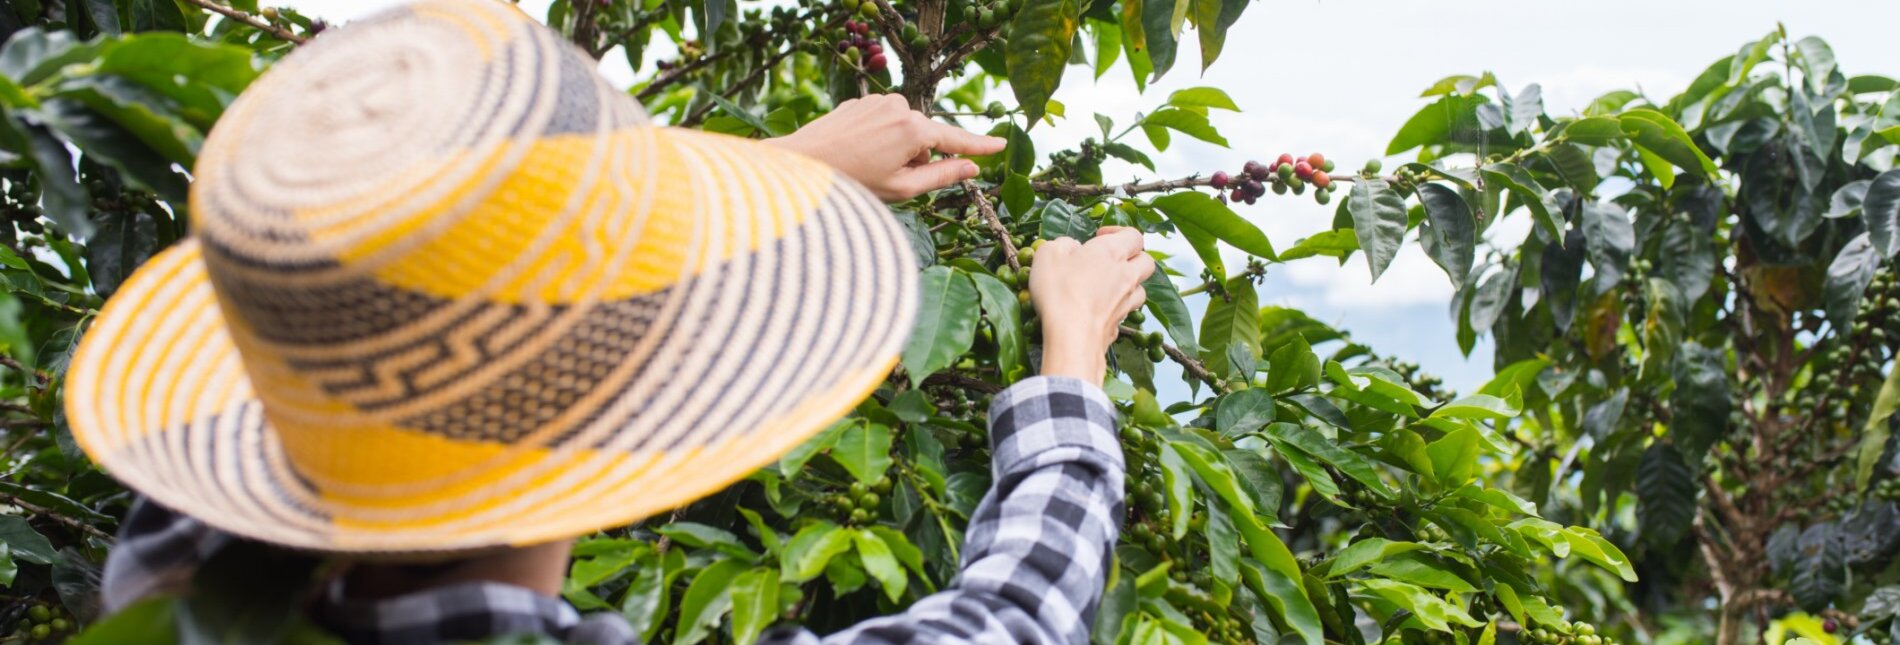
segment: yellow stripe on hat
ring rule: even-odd
[[[385,284],[452,300],[488,288],[491,281],[506,281],[486,300],[502,303],[571,303],[573,294],[587,292],[600,277],[575,272],[588,255],[588,243],[606,247],[626,233],[609,229],[616,222],[578,217],[611,203],[630,203],[632,195],[618,195],[614,184],[586,177],[606,152],[594,136],[560,135],[533,141],[517,169],[462,217],[427,242],[376,268],[371,275]],[[654,199],[628,265],[592,295],[598,299],[613,300],[651,293],[679,281],[694,269],[683,265],[685,258],[722,249],[717,255],[701,255],[710,261],[730,260],[733,252],[755,250],[764,240],[782,237],[790,227],[803,222],[822,196],[809,188],[776,195],[760,195],[736,164],[706,164],[710,160],[729,161],[762,155],[775,157],[782,174],[771,179],[774,184],[804,187],[828,185],[833,170],[787,152],[765,150],[733,137],[667,130],[659,135],[681,145],[654,145],[652,183],[632,186],[634,193],[649,191]],[[775,226],[743,247],[716,245],[692,248],[695,219],[731,216],[734,208],[764,211],[745,216],[765,218]],[[418,233],[422,223],[436,221],[478,188],[473,182],[340,254],[345,265],[376,253],[386,244]],[[680,189],[694,180],[696,173],[708,175],[727,190],[707,195]],[[629,139],[656,133],[628,131],[607,137],[615,148],[636,144]],[[530,212],[561,213],[561,217],[523,217]],[[319,240],[342,231],[314,231]],[[559,222],[560,229],[547,230],[548,222]],[[319,214],[299,214],[300,218],[319,219]]]

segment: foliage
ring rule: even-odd
[[[1188,23],[1209,65],[1246,1],[862,0],[756,10],[727,1],[554,2],[546,20],[594,56],[624,54],[637,69],[662,40],[681,52],[629,90],[661,121],[748,136],[785,134],[853,95],[891,89],[947,119],[986,116],[1011,148],[980,161],[982,178],[896,206],[920,260],[925,314],[896,374],[849,417],[746,481],[668,516],[580,540],[564,595],[584,611],[620,611],[649,639],[748,642],[780,619],[828,630],[899,608],[950,583],[967,518],[990,483],[984,413],[989,395],[1035,371],[1041,335],[1023,294],[1037,241],[1119,224],[1190,241],[1203,273],[1156,272],[1146,311],[1126,321],[1106,388],[1123,410],[1129,515],[1094,632],[1099,642],[1472,643],[1650,638],[1659,618],[1697,607],[1715,578],[1726,626],[1782,603],[1861,608],[1868,625],[1900,613],[1892,591],[1845,572],[1885,566],[1893,506],[1877,500],[1840,514],[1811,503],[1856,484],[1879,490],[1895,471],[1888,429],[1900,382],[1875,395],[1894,329],[1870,323],[1895,310],[1891,262],[1900,226],[1900,180],[1890,171],[1900,114],[1890,79],[1844,76],[1818,39],[1793,42],[1777,33],[1717,63],[1682,95],[1661,103],[1627,92],[1606,96],[1573,118],[1546,115],[1536,85],[1508,93],[1490,76],[1450,78],[1425,92],[1430,103],[1400,128],[1388,154],[1416,152],[1418,163],[1327,177],[1260,166],[1241,174],[1103,184],[1108,158],[1144,167],[1178,135],[1226,146],[1208,114],[1239,107],[1215,87],[1177,91],[1121,129],[1100,114],[1101,135],[1040,156],[1025,132],[1044,119],[1075,118],[1057,98],[1066,65],[1129,69],[1140,84],[1168,71]],[[0,611],[0,627],[29,637],[58,610],[92,622],[97,570],[129,496],[76,452],[58,414],[59,379],[77,333],[130,269],[185,232],[184,169],[221,109],[258,71],[322,25],[290,11],[238,3],[216,21],[199,3],[83,0],[60,4],[15,3],[2,15],[0,163],[9,220],[0,257],[6,481],[0,483],[0,580],[19,601]],[[1406,239],[1415,239],[1461,289],[1453,310],[1466,351],[1482,332],[1498,339],[1498,377],[1465,397],[1294,309],[1258,306],[1257,282],[1272,263],[1366,251],[1376,276]],[[320,639],[260,608],[242,611],[204,599],[155,601],[96,625],[93,640],[184,624],[186,637],[244,628],[295,639]],[[1310,188],[1317,200],[1342,195],[1334,229],[1279,249],[1229,203]],[[1521,243],[1480,246],[1481,233],[1511,216],[1533,222]],[[843,32],[863,18],[880,51],[854,46]],[[1164,403],[1154,395],[1173,378],[1193,395]],[[991,99],[1006,82],[1018,109]]]

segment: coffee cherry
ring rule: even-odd
[[[1275,194],[1284,195],[1287,191],[1287,183],[1283,182],[1276,182],[1272,184],[1272,189]]]
[[[987,106],[985,110],[985,116],[992,119],[999,119],[1003,117],[1007,114],[1007,108],[999,101],[992,101]]]
[[[317,35],[329,28],[327,22],[321,19],[316,19],[312,20],[307,30],[310,35]]]
[[[1313,175],[1314,171],[1313,167],[1305,161],[1295,162],[1293,171],[1294,175],[1300,179],[1304,180],[1309,178]]]
[[[854,482],[848,486],[848,493],[850,497],[854,498],[862,496],[863,494],[867,492],[867,487],[860,483]]]
[[[1285,181],[1294,177],[1295,169],[1294,164],[1282,164],[1277,167],[1277,173],[1280,180]]]
[[[888,475],[880,477],[871,487],[874,492],[881,494],[887,494],[891,491],[894,484]]]
[[[880,500],[879,495],[874,492],[867,492],[858,498],[858,505],[863,508],[872,508],[876,507]]]
[[[913,41],[922,35],[915,23],[911,22],[906,22],[902,30],[903,37],[908,41]]]
[[[1278,157],[1273,167],[1277,169],[1282,166],[1290,166],[1295,162],[1295,158],[1289,153],[1284,153]]]
[[[51,629],[49,625],[41,624],[33,627],[30,633],[33,639],[38,640],[45,640],[51,636]]]
[[[844,57],[848,63],[855,65],[859,63],[862,57],[860,51],[854,47],[853,47],[844,51]]]
[[[1159,345],[1154,345],[1147,348],[1147,353],[1148,359],[1152,362],[1160,362],[1166,358],[1165,350]]]
[[[1243,202],[1251,198],[1248,193],[1242,187],[1237,187],[1231,192],[1230,199],[1233,202]]]
[[[1026,289],[1017,291],[1019,306],[1025,308],[1031,307],[1033,302],[1030,292]]]
[[[1152,331],[1144,339],[1144,346],[1151,348],[1157,348],[1162,346],[1164,340],[1160,331]]]
[[[1380,172],[1382,168],[1382,165],[1380,161],[1376,159],[1372,159],[1367,161],[1364,167],[1364,172],[1367,174],[1376,174]]]
[[[270,21],[275,21],[281,16],[280,11],[274,7],[265,7],[260,12],[261,16]]]
[[[1839,628],[1838,622],[1833,618],[1825,618],[1822,625],[1825,633],[1832,634],[1837,632]]]
[[[874,41],[866,43],[864,47],[867,55],[875,55],[883,53],[883,46],[879,43]]]
[[[866,0],[861,3],[858,14],[868,19],[872,19],[876,18],[879,12],[879,7],[877,3],[872,1]]]
[[[850,523],[855,524],[863,524],[867,522],[871,519],[871,514],[866,510],[861,508],[852,511],[850,517]]]
[[[72,625],[70,621],[63,617],[53,619],[50,623],[53,631],[58,632],[65,632],[70,629]]]
[[[1230,179],[1229,175],[1223,171],[1215,171],[1210,178],[1210,186],[1217,190],[1225,189],[1228,186]]]
[[[1313,168],[1318,169],[1323,167],[1326,162],[1326,158],[1320,153],[1315,152],[1306,158],[1307,163]]]
[[[1315,188],[1324,189],[1329,188],[1331,184],[1330,175],[1323,171],[1314,171],[1311,175],[1310,180]]]
[[[1249,160],[1243,165],[1242,174],[1259,178],[1263,171],[1262,165],[1255,161]]]
[[[1249,179],[1241,183],[1240,190],[1244,193],[1244,197],[1249,198],[1254,198],[1263,195],[1265,191],[1264,185],[1260,181]]]
[[[884,54],[879,53],[872,54],[866,62],[866,70],[874,73],[884,71],[888,65],[887,60]]]
[[[1331,190],[1320,189],[1315,191],[1315,199],[1318,204],[1324,205],[1330,203]]]
[[[1320,170],[1331,173],[1335,167],[1335,163],[1331,159],[1327,159],[1318,167]]]
[[[987,30],[996,28],[999,24],[999,19],[993,10],[986,7],[978,11],[978,26],[983,29]]]
[[[44,605],[34,605],[27,611],[30,618],[36,622],[45,622],[51,618],[51,611]]]

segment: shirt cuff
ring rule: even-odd
[[[1075,448],[1107,455],[1118,468],[1124,463],[1116,431],[1118,424],[1116,409],[1100,386],[1077,378],[1058,376],[1037,376],[1020,381],[993,398],[989,416],[993,466],[1000,475],[1046,451],[1062,448]]]

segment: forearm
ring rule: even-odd
[[[978,642],[1086,643],[1122,519],[1124,461],[1115,437],[1116,421],[1113,405],[1093,382],[1061,376],[1026,379],[997,396],[990,412],[995,482],[975,512],[966,536],[962,571],[953,587],[919,601],[904,614],[873,620],[826,638],[826,642],[901,642],[939,638]]]

